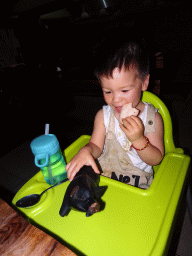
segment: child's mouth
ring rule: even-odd
[[[122,106],[118,107],[115,107],[116,112],[119,113],[121,112]]]

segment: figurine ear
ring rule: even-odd
[[[64,198],[62,205],[59,212],[60,216],[63,217],[65,216],[70,208],[68,202],[69,201],[64,199],[66,198]]]
[[[101,197],[104,193],[107,188],[107,186],[99,186],[101,187],[97,187],[93,188],[94,194],[96,199]]]
[[[100,208],[100,207],[99,203],[95,200],[94,199],[94,203],[91,205],[86,213],[86,217],[88,217],[92,215],[97,212],[99,212]]]

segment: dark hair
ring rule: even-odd
[[[144,39],[138,40],[130,40],[127,42],[120,37],[114,37],[113,40],[109,38],[102,41],[102,42],[97,48],[95,52],[95,66],[94,73],[98,80],[100,81],[101,76],[112,77],[113,70],[118,67],[120,71],[123,66],[128,71],[131,65],[135,66],[137,69],[140,77],[143,79],[149,74],[149,55],[146,44]],[[115,38],[117,38],[115,43]]]

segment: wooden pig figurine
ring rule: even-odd
[[[100,175],[96,174],[92,168],[91,166],[86,166],[84,165],[76,175],[74,179],[72,180],[67,188],[66,192],[64,196],[63,202],[59,212],[60,216],[64,217],[71,208],[84,212],[86,212],[86,217],[88,217],[97,212],[100,210],[100,206],[96,199],[101,197],[102,195],[105,191],[107,187],[102,187],[104,186],[99,187],[99,179]]]

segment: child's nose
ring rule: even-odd
[[[116,103],[121,101],[121,97],[119,93],[115,93],[117,94],[114,94],[113,98],[113,102]]]

